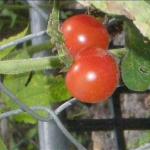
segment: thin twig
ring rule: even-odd
[[[41,31],[37,33],[31,34],[28,35],[24,37],[17,40],[11,42],[5,45],[0,46],[0,51],[10,47],[13,46],[17,45],[21,43],[23,43],[34,38],[36,38],[43,35],[47,33],[47,31],[45,30],[43,31]]]

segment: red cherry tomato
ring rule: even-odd
[[[99,47],[103,49],[108,49],[109,43],[109,35],[104,25],[93,17],[88,15],[80,14],[82,15],[77,15],[72,17],[68,19],[62,24],[61,29],[62,33],[63,33],[66,45],[67,49],[68,47],[69,52],[72,56],[73,57],[81,50],[86,49],[86,48],[95,46]]]
[[[98,47],[92,47],[90,48],[85,49],[87,50],[82,50],[76,55],[75,60],[81,59],[83,57],[96,56],[100,56],[100,57],[104,55],[107,55],[108,53],[109,52]]]
[[[107,54],[103,55],[103,53],[100,57],[100,55],[84,56],[81,57],[75,61],[75,62],[67,74],[66,79],[66,84],[68,89],[72,95],[73,96],[79,100],[86,103],[97,103],[103,101],[104,101],[110,97],[116,89],[119,82],[119,71],[118,66],[115,60],[111,55]]]

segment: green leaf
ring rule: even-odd
[[[0,149],[3,150],[8,150],[6,147],[6,146],[3,141],[1,137],[0,139]]]
[[[1,13],[2,16],[7,16],[11,18],[11,22],[10,27],[12,28],[14,25],[16,21],[17,17],[17,16],[14,12],[8,9],[3,9]]]
[[[68,54],[67,49],[64,43],[63,35],[60,31],[60,20],[59,15],[60,11],[59,13],[58,2],[56,1],[54,1],[54,3],[52,11],[49,18],[50,18],[48,22],[47,30],[48,34],[51,38],[51,44],[54,45],[58,53],[58,56],[62,56],[62,55],[65,57],[59,57],[59,60],[60,58],[61,62],[63,62],[66,67],[70,66],[70,65],[72,61]]]
[[[88,1],[89,5],[92,5],[98,9],[111,15],[123,15],[130,19],[131,20],[133,20],[133,22],[143,35],[149,38],[150,39],[150,6],[147,1],[141,0],[137,0],[119,1],[114,1],[112,2],[111,0],[105,1],[96,1],[92,0],[94,1]],[[84,2],[82,1],[81,1],[82,3]],[[80,3],[80,0],[79,1]]]
[[[49,88],[50,86],[50,91],[52,99],[51,101],[52,103],[61,102],[65,100],[66,100],[72,96],[69,94],[67,89],[66,88],[64,78],[61,76],[56,76],[58,77],[53,78],[55,77],[50,77],[48,78]]]
[[[50,53],[50,50],[54,47],[49,43],[51,42],[45,42],[47,43],[43,43],[36,45],[34,45],[26,46],[20,49],[18,49],[12,52],[8,55],[7,56],[6,58],[5,56],[5,60],[9,60],[10,59],[15,58],[16,55],[22,51],[27,51],[31,56],[35,53],[45,50],[49,51]]]
[[[150,86],[150,42],[144,38],[143,37],[138,30],[133,24],[132,22],[127,22],[125,26],[125,29],[127,34],[126,39],[126,43],[129,50],[129,51],[122,61],[121,69],[122,73],[122,77],[125,84],[129,89],[136,91],[143,91],[147,90]]]
[[[9,37],[8,39],[3,39],[5,40],[0,41],[0,46],[1,46],[8,43],[13,42],[13,41],[21,38],[25,36],[28,30],[28,27],[26,27],[23,31],[14,36]],[[13,46],[8,48],[4,50],[1,50],[0,53],[0,59],[4,58],[6,56],[13,50],[15,50],[13,49],[17,46]]]
[[[20,100],[20,101],[29,106],[47,106],[60,102],[65,101],[70,98],[70,96],[67,90],[65,85],[64,78],[61,76],[54,77],[52,76],[45,76],[45,75],[41,73],[38,73],[34,75],[28,85],[26,87],[26,82],[28,78],[29,77],[25,74],[23,75],[7,76],[4,83]],[[23,114],[16,117],[15,117],[17,121],[23,121],[27,123],[35,123],[35,120],[28,115],[27,114]],[[12,109],[14,109],[18,108],[8,97],[3,95],[4,102],[6,103],[6,106]],[[39,113],[42,115],[43,115],[43,113]]]
[[[146,1],[149,5],[150,3],[150,1],[149,0],[145,0],[145,3]]]
[[[2,1],[4,0],[0,1],[0,6],[4,4],[4,1]]]
[[[30,76],[29,75],[31,74],[27,73],[26,74],[10,75],[6,75],[4,81],[5,86],[9,89],[24,103],[29,106],[48,106],[58,102],[61,102],[66,100],[71,97],[70,96],[67,90],[65,85],[64,78],[61,76],[54,77],[52,76],[47,76],[41,73],[37,73],[31,77],[31,80],[29,80]],[[18,121],[22,121],[28,123],[35,123],[36,121],[29,115],[25,113],[24,113],[14,118]],[[15,109],[19,107],[11,101],[7,96],[2,93],[2,99],[5,104],[6,104],[7,108],[7,110],[10,109]],[[29,56],[26,50],[19,52],[15,57],[15,59],[28,58]],[[54,62],[52,62],[53,67],[54,66],[56,65],[54,60]],[[43,113],[40,112],[41,115],[45,115],[45,113],[41,112]],[[30,82],[27,84],[28,80]],[[10,64],[10,66],[12,65],[14,64]],[[30,67],[31,65],[27,66]]]
[[[56,7],[56,2],[54,2],[52,12],[50,13],[47,29],[48,35],[53,38],[56,38],[52,36],[55,36],[55,33],[58,37],[59,35],[59,31],[58,33],[60,24],[59,17],[59,10],[57,6]],[[58,38],[54,39],[54,40],[58,40],[56,39]],[[58,42],[60,42],[59,40]]]

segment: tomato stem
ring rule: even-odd
[[[43,70],[45,69],[62,68],[62,65],[60,61],[59,57],[65,57],[63,56],[51,56],[47,57],[37,58],[32,58],[16,60],[8,60],[0,61],[0,74],[16,74],[28,72],[33,71]]]
[[[116,57],[120,59],[121,59],[127,54],[128,50],[125,48],[121,48],[117,49],[113,49],[109,50],[110,53]]]

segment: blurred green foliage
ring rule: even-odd
[[[25,7],[25,9],[19,9],[19,7],[15,9],[12,9],[16,7],[14,6],[21,6],[25,5],[22,1],[17,0],[13,2],[14,1],[0,0],[0,21],[1,19],[0,24],[0,39],[10,37],[8,36],[13,35],[24,29],[28,24],[28,20],[27,22],[29,16],[28,9],[29,7],[28,5],[25,6],[28,6],[28,7]]]

